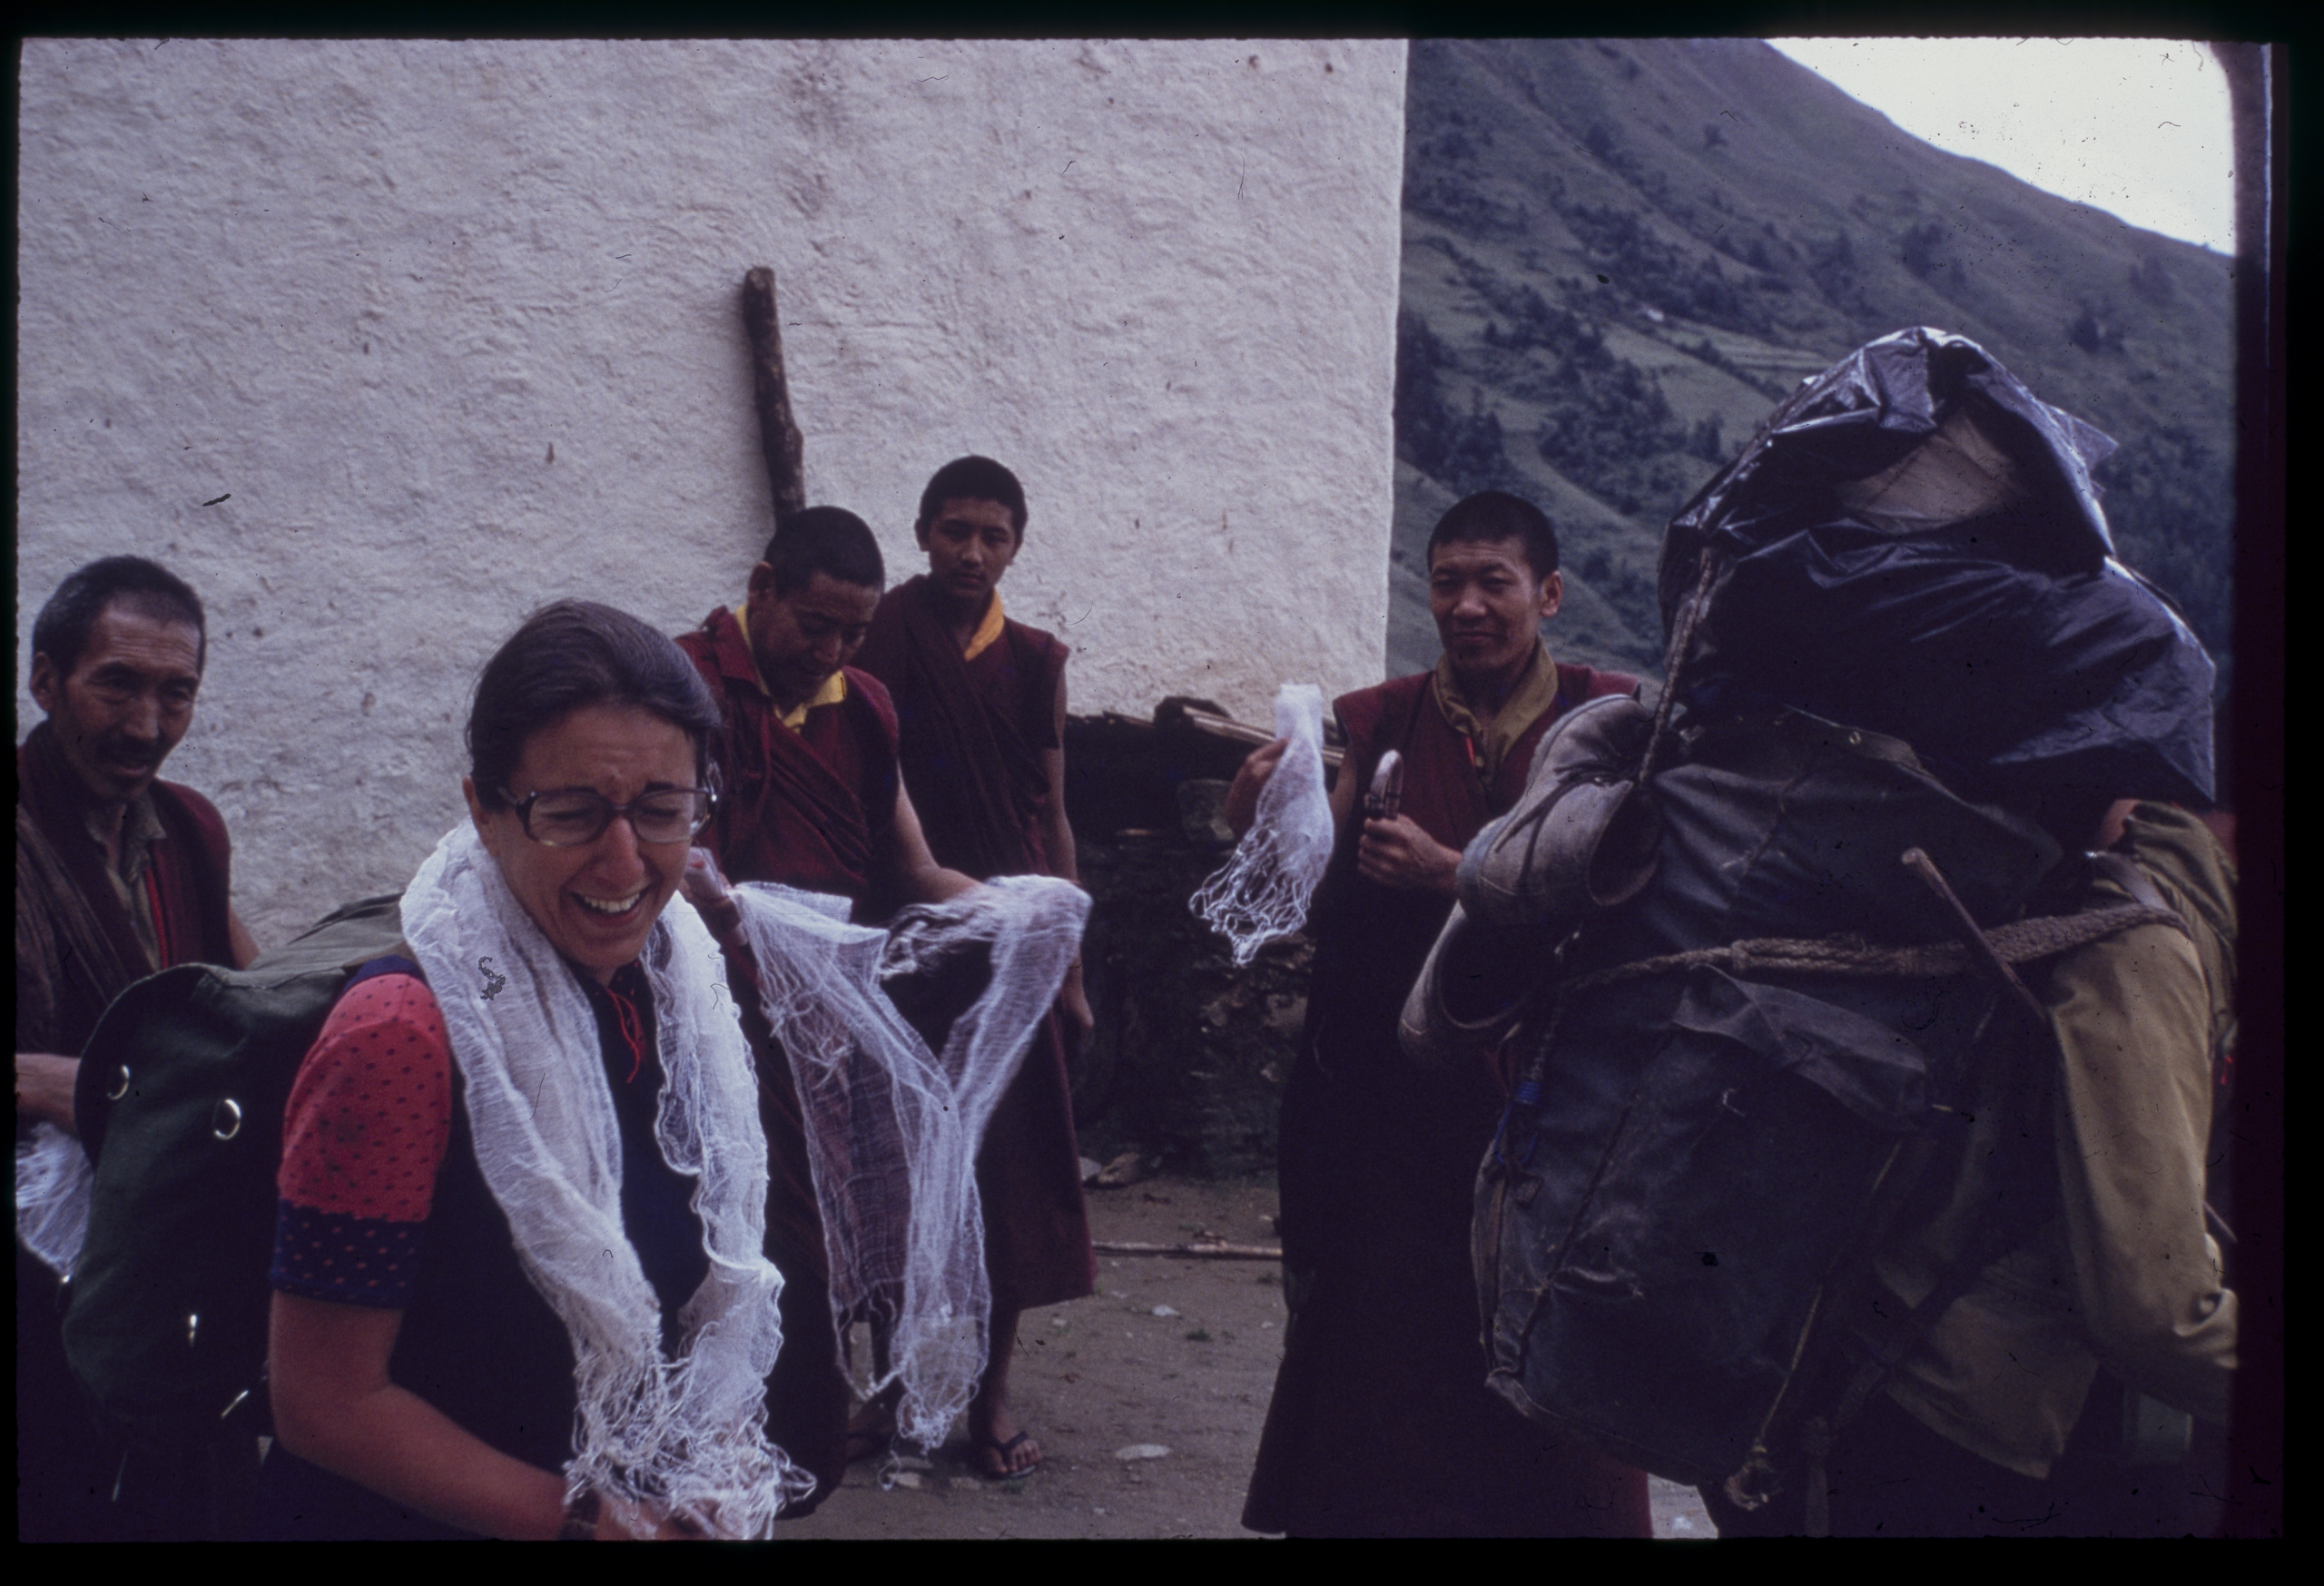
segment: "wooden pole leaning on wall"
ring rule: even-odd
[[[743,310],[751,347],[751,360],[762,444],[772,488],[774,521],[777,527],[805,507],[803,466],[803,441],[793,414],[783,356],[773,273],[770,267],[759,266],[747,271],[743,286]]]

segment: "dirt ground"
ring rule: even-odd
[[[1027,1479],[990,1483],[970,1469],[964,1441],[940,1452],[930,1469],[906,1469],[883,1490],[877,1463],[862,1462],[813,1516],[778,1527],[778,1537],[837,1539],[1252,1537],[1238,1519],[1281,1350],[1285,1310],[1275,1261],[1126,1255],[1099,1251],[1098,1292],[1086,1299],[1027,1314],[1012,1379],[1018,1416],[1044,1449],[1043,1465]],[[1162,1177],[1129,1187],[1090,1191],[1091,1223],[1098,1241],[1177,1245],[1198,1239],[1273,1246],[1275,1198],[1272,1181],[1218,1182]],[[1653,1496],[1657,1536],[1709,1537],[1713,1530],[1693,1492],[1655,1482]]]

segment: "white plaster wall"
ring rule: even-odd
[[[239,900],[263,941],[278,941],[345,897],[399,886],[458,812],[458,739],[475,670],[527,610],[560,595],[606,599],[675,632],[734,598],[771,525],[737,297],[745,268],[773,265],[812,500],[849,506],[881,531],[894,579],[918,569],[909,528],[921,484],[938,463],[973,449],[1011,464],[1032,501],[1027,547],[1003,589],[1011,612],[1067,637],[1074,709],[1145,713],[1167,693],[1204,694],[1257,721],[1286,678],[1343,690],[1378,679],[1384,623],[1404,56],[1399,42],[26,42],[19,71],[18,737],[38,715],[23,688],[33,616],[65,572],[99,554],[152,554],[192,581],[212,614],[209,672],[194,728],[168,771],[214,797],[236,835]]]

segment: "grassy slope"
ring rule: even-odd
[[[2229,640],[2232,440],[2229,261],[2036,191],[1997,169],[1925,145],[1761,43],[1733,40],[1422,41],[1411,52],[1398,413],[1398,490],[1388,652],[1391,674],[1424,667],[1436,653],[1419,567],[1433,519],[1458,494],[1492,485],[1519,490],[1547,507],[1561,531],[1570,600],[1553,632],[1561,656],[1653,673],[1662,645],[1650,590],[1663,521],[1748,437],[1787,386],[1868,339],[1915,322],[1970,335],[2045,399],[2095,423],[2124,446],[2102,475],[2122,555],[2178,596],[2216,654]]]

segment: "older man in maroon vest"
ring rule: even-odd
[[[192,789],[158,780],[159,768],[190,727],[205,658],[204,613],[192,588],[160,566],[139,557],[113,557],[83,566],[61,586],[35,619],[30,690],[46,716],[17,749],[15,1059],[18,1141],[43,1121],[72,1133],[78,1053],[113,998],[133,980],[190,960],[243,966],[256,952],[231,906],[229,837],[216,809]],[[171,1477],[167,1499],[122,1464],[122,1450],[95,1433],[64,1364],[57,1323],[56,1277],[17,1245],[17,1395],[20,1539],[179,1538],[214,1531],[201,1497]]]

